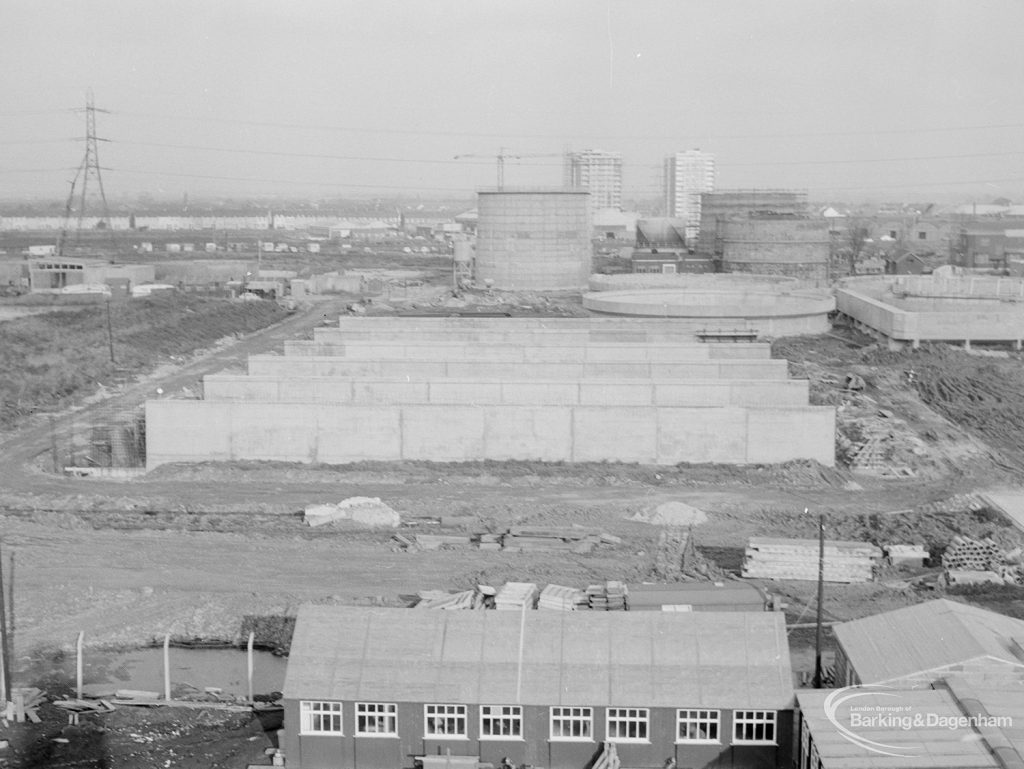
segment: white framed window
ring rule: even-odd
[[[697,709],[678,709],[677,714],[677,727],[676,742],[685,742],[716,743],[720,742],[720,734],[721,714],[719,710]]]
[[[480,710],[480,739],[512,739],[519,740],[523,739],[523,719],[521,706],[511,706],[481,705]]]
[[[397,706],[393,703],[357,703],[355,704],[356,736],[391,737],[397,737]]]
[[[467,738],[467,706],[452,704],[424,704],[425,722],[425,737],[444,737]]]
[[[550,707],[550,739],[562,741],[593,741],[593,712],[591,707]]]
[[[339,735],[343,734],[342,717],[342,703],[326,701],[300,701],[300,734],[324,734]]]
[[[751,710],[734,711],[733,720],[734,720],[733,739],[734,744],[776,744],[776,711]]]
[[[607,708],[606,713],[606,740],[617,742],[649,742],[649,710],[645,708]]]

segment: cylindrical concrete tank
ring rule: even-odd
[[[476,249],[476,280],[481,281],[491,280],[497,289],[572,289],[585,287],[591,271],[591,217],[588,192],[582,191],[490,191],[478,193],[478,225]]]
[[[744,219],[731,219],[720,223],[723,269],[728,272],[746,272],[769,275],[784,275],[810,281],[826,281],[830,248],[828,225],[825,220],[795,217],[752,216]]]

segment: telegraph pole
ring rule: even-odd
[[[818,570],[817,599],[815,653],[815,672],[813,682],[813,688],[822,688],[823,682],[822,655],[821,651],[822,645],[822,634],[824,587],[824,550],[825,546],[824,531],[824,514],[819,514],[819,547]],[[805,508],[805,513],[809,511]]]

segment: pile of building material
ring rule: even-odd
[[[533,551],[566,550],[576,553],[585,554],[591,552],[596,545],[600,543],[605,535],[598,531],[575,527],[512,527],[502,538],[502,550],[514,552]]]
[[[916,544],[889,544],[884,547],[885,556],[889,563],[893,565],[898,565],[903,564],[915,566],[923,566],[930,556],[929,550],[924,545]]]
[[[548,585],[540,592],[537,609],[545,609],[567,611],[573,611],[583,609],[589,609],[589,597],[584,591],[577,588],[555,585]]]
[[[83,713],[103,713],[113,711],[117,709],[111,702],[105,699],[91,700],[67,698],[67,699],[54,701],[53,705],[69,712],[72,716],[72,722],[77,724],[77,715]]]
[[[472,542],[471,536],[454,535],[416,534],[415,539],[416,545],[423,550],[433,550],[458,548],[471,546]]]
[[[763,538],[754,538],[748,543],[742,568],[743,578],[756,578],[804,580],[818,580],[819,540],[806,540]],[[872,581],[878,560],[883,556],[881,550],[871,543],[850,541],[826,541],[824,551],[824,581],[847,583]]]
[[[633,515],[630,520],[656,525],[667,526],[690,526],[702,524],[707,521],[707,514],[699,509],[682,502],[670,501],[658,505]]]
[[[37,711],[38,706],[46,701],[41,689],[33,687],[27,688],[11,688],[11,699],[3,710],[3,719],[9,722],[23,723],[27,720],[33,723],[41,723]]]
[[[947,547],[942,557],[942,566],[948,570],[989,571],[997,571],[1003,562],[1003,555],[998,545],[992,539],[976,540],[961,536],[955,536]]]
[[[316,527],[337,521],[346,520],[363,526],[397,528],[401,522],[400,515],[378,498],[352,497],[335,504],[317,504],[304,509],[304,520],[309,526]]]
[[[521,610],[525,607],[533,609],[537,598],[537,585],[533,583],[508,582],[498,591],[494,601],[496,610]]]
[[[588,599],[589,608],[593,610],[610,611],[622,611],[628,609],[628,589],[624,582],[618,581],[607,581],[603,584],[593,584],[587,587],[586,592]]]
[[[487,597],[479,586],[476,588],[451,594],[443,591],[422,591],[418,593],[419,600],[414,607],[420,609],[465,610],[487,609]]]

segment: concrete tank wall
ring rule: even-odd
[[[602,345],[516,344],[508,342],[441,342],[424,340],[405,344],[398,342],[351,341],[334,345],[298,341],[285,344],[286,355],[309,355],[343,357],[353,360],[377,359],[382,360],[463,360],[473,359],[515,362],[675,362],[717,359],[722,357],[768,359],[769,355],[759,350],[748,355],[719,355],[729,351],[721,345],[714,349],[708,345],[692,344],[683,346],[655,345],[642,346],[615,344]]]
[[[206,376],[203,381],[204,399],[208,401],[242,401],[296,403],[377,404],[530,405],[622,405],[704,407],[744,406],[798,406],[808,404],[809,390],[808,380],[763,381],[759,380],[701,381],[641,381],[621,380],[578,382],[539,381],[535,380],[501,381],[474,379],[370,379],[335,377],[275,377],[220,374]]]
[[[584,287],[591,270],[592,252],[591,241],[591,218],[588,193],[577,191],[525,192],[495,191],[478,193],[478,217],[475,268],[475,279],[479,282],[492,281],[495,287],[505,289],[578,289]]]
[[[248,370],[249,375],[295,377],[315,376],[388,378],[397,377],[417,379],[437,378],[522,379],[561,380],[638,378],[671,379],[745,379],[786,380],[788,375],[787,360],[719,360],[672,362],[616,362],[550,363],[487,361],[475,359],[423,361],[391,360],[351,360],[343,357],[254,355],[249,357]]]
[[[790,276],[804,280],[819,282],[827,280],[830,240],[827,222],[823,219],[777,218],[753,218],[722,221],[719,226],[723,267],[728,271]]]
[[[485,335],[479,334],[451,336],[438,334],[418,333],[398,336],[380,341],[383,345],[400,343],[429,346],[439,342],[457,343],[472,346],[474,353],[485,346],[503,346],[513,341],[508,334]],[[361,336],[354,340],[342,341],[342,337],[335,335],[334,341],[329,341],[331,337],[317,334],[313,341],[303,340],[285,341],[285,355],[312,355],[345,356],[353,344],[374,343],[371,339]],[[707,359],[767,359],[771,356],[770,344],[738,342],[734,343],[708,343],[700,345],[707,353],[689,356]],[[523,339],[524,349],[542,349],[549,341],[552,347],[580,350],[590,342],[585,334],[550,334],[550,340],[537,334]],[[659,349],[671,349],[674,356],[686,357],[694,344],[668,346],[658,341]],[[635,345],[631,345],[630,350],[640,349]]]
[[[382,460],[474,461],[481,460],[614,461],[672,465],[682,462],[770,463],[809,458],[830,466],[834,464],[834,408],[809,406],[771,409],[577,406],[353,406],[190,401],[148,401],[146,406],[148,468],[171,462],[242,460],[332,463]]]

